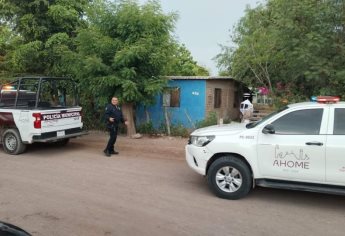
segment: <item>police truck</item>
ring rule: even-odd
[[[28,145],[37,142],[53,142],[59,145],[64,145],[68,143],[70,138],[74,138],[88,133],[83,130],[82,113],[82,109],[78,104],[78,100],[75,82],[68,78],[33,76],[27,77],[21,77],[11,82],[4,84],[0,87],[0,135],[3,148],[6,153],[13,155],[17,155],[23,153]]]

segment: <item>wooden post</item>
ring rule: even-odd
[[[192,126],[192,128],[195,128],[195,125],[188,113],[187,110],[188,109],[183,110],[185,111],[185,114],[188,120]]]
[[[146,121],[146,123],[149,123],[150,121],[150,115],[146,107],[145,105],[145,107]]]
[[[166,124],[167,130],[169,137],[171,135],[170,126],[170,121],[168,115],[167,107],[165,105],[164,110],[164,112]]]

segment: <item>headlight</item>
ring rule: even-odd
[[[213,140],[214,140],[215,136],[192,136],[190,137],[190,141],[189,143],[196,146],[201,147],[205,146]]]

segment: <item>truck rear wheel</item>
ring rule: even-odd
[[[218,197],[228,199],[233,199],[233,200],[241,198],[247,195],[250,190],[252,186],[252,178],[250,170],[244,161],[236,157],[232,156],[225,156],[218,159],[212,163],[210,167],[207,175],[208,183],[210,188]]]
[[[2,138],[3,148],[5,152],[12,155],[16,155],[20,154],[24,152],[26,148],[26,144],[23,143],[21,139],[19,131],[16,129],[7,129],[3,134]]]

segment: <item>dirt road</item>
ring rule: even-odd
[[[75,236],[152,235],[295,235],[345,235],[345,197],[301,192],[257,188],[246,198],[236,201],[223,200],[215,197],[208,189],[205,179],[191,170],[184,161],[184,146],[187,139],[169,138],[152,139],[148,138],[135,140],[120,136],[118,143],[119,155],[108,158],[103,155],[102,150],[106,141],[106,135],[101,133],[93,133],[82,138],[73,140],[66,148],[43,145],[31,146],[25,154],[18,156],[9,156],[0,151],[0,220],[17,225],[36,236]]]

